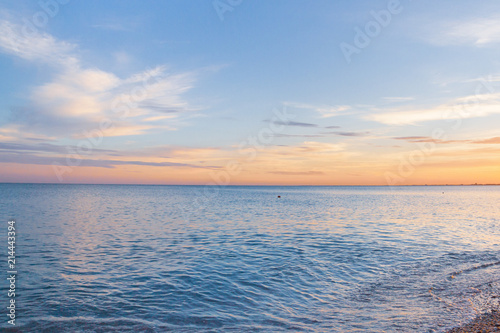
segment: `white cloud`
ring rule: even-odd
[[[401,111],[392,110],[390,111],[367,115],[365,119],[375,121],[389,125],[404,125],[436,120],[460,119],[483,117],[494,114],[500,114],[500,93],[492,93],[490,94],[481,94],[462,97],[454,100],[448,103],[425,109],[417,109]]]
[[[135,135],[144,134],[146,130],[154,128],[153,126],[141,126],[139,131],[138,123],[149,122],[154,117],[158,125],[165,129],[172,128],[164,126],[166,122],[170,122],[184,112],[194,109],[182,98],[182,94],[191,88],[194,80],[194,74],[188,73],[169,75],[162,66],[145,72],[136,74],[129,78],[121,79],[111,73],[93,69],[89,70],[78,69],[64,72],[56,76],[53,81],[35,88],[31,97],[32,103],[39,113],[60,118],[81,119],[89,123],[97,123],[104,118],[114,121],[113,133],[107,130],[106,135],[112,136],[123,135]],[[130,131],[131,127],[137,130]]]
[[[32,31],[28,33],[25,28],[5,20],[0,20],[0,51],[29,61],[50,65],[56,71],[51,81],[34,88],[30,96],[31,104],[28,109],[32,119],[36,117],[42,121],[27,120],[31,124],[35,123],[43,127],[44,132],[51,132],[51,128],[64,129],[68,123],[74,124],[73,128],[66,128],[66,131],[78,131],[78,126],[87,128],[93,124],[96,129],[100,121],[105,118],[115,121],[114,134],[126,133],[132,135],[142,134],[155,127],[137,124],[150,121],[152,117],[169,114],[168,118],[156,118],[159,127],[165,129],[174,128],[166,125],[166,121],[170,122],[184,111],[194,110],[182,95],[193,87],[196,75],[191,72],[170,74],[165,66],[160,66],[140,72],[123,79],[110,72],[95,68],[84,68],[77,52],[77,45],[60,41],[46,33]],[[126,108],[126,112],[120,112],[118,117],[116,110]]]

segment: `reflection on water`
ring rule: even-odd
[[[489,297],[499,291],[500,249],[499,207],[500,188],[494,187],[331,187],[225,187],[201,206],[195,204],[204,187],[186,186],[65,185],[30,185],[0,184],[0,207],[4,221],[15,216],[18,225],[19,323],[23,332],[57,331],[78,332],[94,331],[143,332],[244,331],[306,331],[310,332],[355,331],[385,332],[442,330],[495,306],[498,299]],[[177,207],[190,207],[187,213]]]

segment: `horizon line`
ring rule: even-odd
[[[326,184],[322,185],[304,184],[291,185],[291,184],[286,185],[280,184],[228,184],[224,185],[214,184],[152,184],[130,183],[65,183],[43,182],[0,182],[0,184],[9,184],[54,185],[109,185],[140,186],[217,186],[221,187],[238,186],[273,187],[273,186],[288,187],[371,187],[398,187],[421,186],[500,186],[500,184],[481,184],[477,183],[471,184],[414,184],[386,185],[362,184],[358,185],[350,184],[346,185],[336,184]]]

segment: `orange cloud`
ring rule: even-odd
[[[473,143],[480,144],[500,144],[500,137],[496,137],[488,139],[473,141]]]

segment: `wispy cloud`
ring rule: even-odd
[[[415,124],[427,121],[482,117],[500,113],[500,93],[492,93],[490,94],[481,94],[468,96],[454,99],[448,103],[439,105],[434,107],[399,111],[394,109],[389,111],[372,114],[364,116],[365,119],[375,121],[389,125],[402,125]]]
[[[339,105],[331,106],[319,105],[315,105],[303,103],[289,102],[285,102],[284,105],[295,108],[304,109],[310,110],[319,113],[322,118],[337,116],[345,113],[346,111],[351,110],[351,107],[347,105]]]
[[[120,160],[98,159],[94,159],[72,158],[72,163],[76,164],[80,167],[90,167],[113,168],[117,166],[128,165],[162,167],[203,168],[201,169],[218,169],[218,166],[203,166],[185,163],[167,162],[156,162],[132,160]],[[26,153],[22,154],[9,152],[5,152],[0,155],[0,163],[34,164],[39,165],[46,165],[51,166],[55,163],[61,165],[66,165],[67,161],[66,157],[54,156],[43,156]]]
[[[485,84],[496,82],[500,82],[500,74],[491,74],[489,75],[475,78],[471,79],[461,80],[460,82],[468,83],[469,82],[479,82]]]
[[[409,136],[405,137],[394,137],[393,139],[397,140],[401,140],[413,143],[422,143],[433,142],[437,144],[446,144],[461,143],[484,144],[500,144],[500,137],[496,137],[478,140],[447,140],[435,139],[431,137],[425,136]]]
[[[459,143],[470,142],[470,140],[447,140],[435,139],[431,137],[423,136],[409,136],[407,137],[396,137],[393,139],[400,140],[401,140],[413,143],[424,143],[433,142],[437,144],[446,144]]]
[[[0,142],[0,151],[5,151],[21,153],[26,152],[24,151],[43,153],[55,153],[66,154],[73,151],[80,151],[79,147],[68,145],[70,146],[59,145],[47,143],[33,143],[29,144],[25,143],[9,142]],[[115,154],[119,153],[115,150],[100,149],[96,148],[92,152],[111,154],[117,155]],[[81,154],[85,154],[85,152],[81,152]]]
[[[411,101],[415,99],[414,97],[384,97],[383,99],[388,102],[394,103],[401,102]]]
[[[500,16],[496,15],[496,16],[474,18],[467,20],[460,20],[442,23],[440,26],[435,28],[432,35],[429,39],[434,43],[440,45],[446,45],[453,44],[458,45],[462,44],[479,46],[480,47],[498,43],[500,42],[500,26],[498,23],[500,20]]]
[[[395,137],[394,139],[398,140],[402,140],[410,142],[422,142],[422,140],[425,140],[431,139],[432,141],[432,138],[425,136],[409,136],[407,137]],[[423,141],[425,142],[427,141]]]
[[[55,66],[68,66],[70,67],[78,65],[79,60],[73,55],[77,48],[75,44],[56,40],[53,36],[42,32],[23,33],[23,26],[14,24],[4,19],[0,19],[0,49],[5,53],[16,56],[29,61],[40,61]]]
[[[473,143],[478,144],[500,144],[500,137],[496,137],[492,138],[480,140],[473,141]]]
[[[289,134],[277,133],[272,136],[277,137],[288,137],[305,138],[316,138],[323,137],[326,135],[318,134]]]
[[[279,121],[265,120],[265,122],[272,122],[273,124],[280,125],[288,126],[305,127],[318,127],[318,125],[316,124],[302,122],[288,121]]]
[[[370,132],[350,132],[340,131],[337,131],[333,132],[327,132],[323,134],[332,134],[340,136],[353,137],[360,137],[370,135]]]
[[[19,125],[6,125],[0,129],[0,140],[5,141],[16,141],[20,140],[29,141],[52,141],[56,139],[56,137],[44,135],[37,134],[27,131],[21,130]]]

